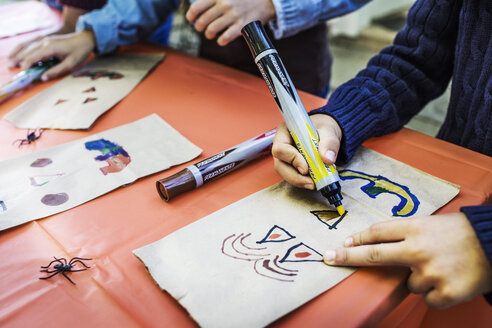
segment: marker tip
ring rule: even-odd
[[[336,208],[338,212],[340,215],[341,217],[345,212],[345,210],[342,205],[338,206]]]

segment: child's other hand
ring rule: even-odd
[[[23,70],[27,69],[37,62],[53,57],[57,57],[62,61],[44,73],[41,79],[45,81],[52,79],[69,72],[85,60],[96,46],[96,42],[92,31],[85,30],[80,32],[62,35],[54,35],[45,37],[35,41],[16,52],[16,48],[9,56],[9,66],[13,67],[20,65]]]
[[[308,165],[304,158],[294,145],[291,137],[284,123],[281,123],[277,128],[277,132],[273,140],[272,153],[274,160],[274,166],[277,173],[283,177],[288,182],[294,186],[314,190],[314,184],[308,173]],[[325,164],[333,164],[336,160],[342,137],[342,131],[338,124],[333,118],[328,115],[322,114],[315,114],[310,117],[319,135],[319,151],[321,158]]]
[[[327,251],[324,256],[325,262],[330,265],[361,266],[401,265],[409,267],[411,271],[407,284],[410,291],[417,294],[425,294],[426,303],[431,307],[440,308],[448,307],[492,291],[492,268],[469,221],[462,212],[408,219],[399,219],[375,224],[363,231],[346,238],[345,247]]]
[[[241,28],[252,21],[259,20],[264,24],[275,17],[275,9],[271,0],[252,0],[248,1],[240,0],[196,0],[190,7],[186,15],[187,20],[194,25],[197,31],[201,32],[205,31],[205,36],[209,39],[213,39],[220,33],[220,37],[217,40],[218,45],[225,46],[236,38],[241,35]]]

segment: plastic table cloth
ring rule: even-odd
[[[188,163],[144,178],[65,212],[0,232],[0,327],[45,326],[72,327],[114,325],[121,327],[195,326],[194,322],[174,299],[157,287],[141,262],[132,254],[132,250],[153,242],[213,212],[282,180],[274,171],[271,156],[256,161],[220,179],[166,203],[161,200],[155,189],[155,181],[183,169]],[[155,112],[191,141],[204,150],[198,161],[275,127],[282,118],[262,79],[221,65],[149,44],[141,44],[124,48],[119,51],[147,53],[166,50],[167,56],[128,96],[97,120],[89,131],[46,130],[41,138],[33,144],[19,148],[11,142],[26,135],[26,130],[16,128],[4,120],[0,120],[0,161],[77,139],[140,119]],[[308,326],[342,327],[375,326],[419,325],[426,320],[436,320],[423,304],[420,296],[409,296],[404,282],[409,271],[402,268],[363,268],[333,288],[275,322],[273,326],[289,327]],[[404,128],[397,133],[367,141],[366,146],[435,176],[462,186],[459,196],[437,212],[444,213],[459,210],[460,206],[490,202],[492,190],[492,158]],[[71,275],[77,285],[71,284],[61,276],[48,280],[40,280],[40,266],[48,263],[53,256],[71,258],[76,256],[92,258],[89,270]],[[481,297],[466,305],[453,307],[449,313],[459,314],[449,325],[475,320],[490,320],[492,314]],[[52,85],[55,81],[35,85],[0,105],[1,117],[18,105]],[[15,44],[28,36],[22,36],[0,40],[0,83],[5,82],[18,71],[6,69],[6,56]],[[301,92],[301,97],[308,110],[325,104],[323,99]],[[469,316],[480,308],[485,317]]]

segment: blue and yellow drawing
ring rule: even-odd
[[[410,216],[416,213],[420,204],[419,200],[415,195],[411,193],[408,187],[402,185],[392,181],[387,178],[380,175],[376,176],[370,175],[365,173],[352,170],[343,170],[338,172],[341,180],[360,179],[368,181],[369,183],[361,187],[361,190],[371,198],[375,198],[382,193],[388,193],[396,195],[400,198],[400,203],[392,208],[393,216],[406,217]]]
[[[85,143],[86,149],[91,150],[95,150],[100,151],[103,155],[96,156],[94,160],[101,161],[106,161],[109,165],[100,169],[105,176],[109,173],[113,173],[118,172],[124,169],[131,161],[129,154],[123,149],[123,147],[105,139],[97,139],[99,140],[90,141]]]

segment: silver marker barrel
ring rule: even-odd
[[[333,165],[325,165],[321,159],[318,150],[319,136],[305,109],[295,88],[277,52],[265,32],[260,21],[254,21],[243,27],[242,33],[251,51],[255,61],[267,85],[281,112],[290,133],[298,149],[307,161],[310,175],[314,182],[317,190],[333,204],[341,215],[345,212],[341,203],[342,197],[338,173]]]

